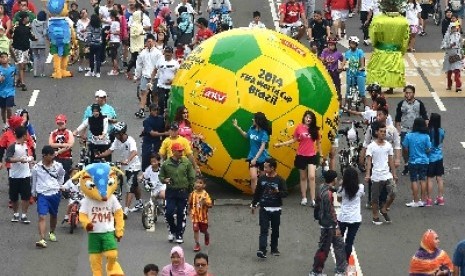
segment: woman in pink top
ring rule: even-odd
[[[179,106],[177,110],[175,115],[174,122],[178,123],[179,129],[179,135],[185,138],[191,142],[192,143],[193,134],[190,121],[188,119],[188,111],[186,107],[184,106]]]
[[[311,206],[314,207],[315,203],[315,173],[318,162],[321,155],[320,148],[320,142],[319,127],[317,127],[315,114],[308,109],[303,116],[301,124],[297,125],[292,139],[287,141],[274,144],[275,147],[287,146],[292,144],[295,142],[299,142],[297,152],[294,163],[294,166],[299,169],[300,177],[300,184],[302,199],[300,204],[304,206],[307,205],[307,188],[309,182],[310,190]]]
[[[160,274],[162,276],[190,276],[195,273],[194,267],[186,262],[185,261],[184,253],[183,249],[179,246],[174,246],[171,250],[170,254],[171,264],[165,266],[162,270]]]

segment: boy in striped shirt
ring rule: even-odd
[[[212,201],[210,195],[206,192],[205,188],[205,184],[202,178],[197,178],[194,184],[194,191],[190,194],[188,202],[191,219],[193,224],[194,238],[195,242],[194,251],[197,252],[201,250],[199,240],[199,232],[204,233],[205,237],[205,246],[209,246],[208,220],[208,209],[212,207]]]

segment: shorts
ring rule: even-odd
[[[102,233],[88,233],[88,253],[90,254],[101,253],[103,252],[112,250],[117,249],[117,243],[116,239],[115,234],[112,230],[112,232]]]
[[[298,21],[291,23],[284,22],[283,25],[285,25],[288,27],[280,28],[280,32],[283,34],[288,35],[290,35],[291,29],[291,27],[301,27],[302,25],[302,23],[299,19]]]
[[[345,21],[348,19],[349,11],[350,10],[331,10],[331,17],[333,21],[340,20],[344,22]]]
[[[21,195],[21,200],[29,200],[31,196],[31,190],[30,177],[25,177],[27,178],[9,178],[9,199],[14,202],[15,202],[19,200],[19,195]]]
[[[256,168],[260,171],[264,171],[264,162],[256,162],[255,166],[254,164],[253,166],[250,162],[250,160],[246,160],[249,164],[249,168]]]
[[[381,191],[385,188],[386,188],[389,197],[395,198],[397,190],[397,187],[393,179],[387,179],[389,180],[379,181],[372,181],[371,192],[371,202],[374,203],[379,203],[379,199]]]
[[[196,232],[200,231],[202,233],[206,233],[208,229],[208,223],[198,222],[193,222],[193,231]]]
[[[55,193],[57,194],[46,196],[48,195],[38,194],[37,197],[37,209],[39,216],[46,216],[48,213],[52,216],[56,217],[58,213],[58,209],[61,197],[61,193]]]
[[[422,4],[420,5],[421,9],[421,18],[424,19],[428,19],[429,14],[432,14],[434,12],[434,8],[432,4]]]
[[[82,58],[87,58],[87,55],[86,50],[87,46],[85,42],[80,40],[78,41],[79,53],[79,57]]]
[[[411,25],[409,26],[410,32],[410,34],[416,34],[420,32],[420,27],[417,25]]]
[[[117,58],[118,50],[119,46],[120,48],[120,43],[116,42],[110,42],[109,45],[109,56],[111,59],[115,59]]]
[[[308,156],[296,155],[294,162],[294,167],[295,167],[300,170],[306,170],[308,166],[309,165],[313,165],[317,166],[319,160],[319,156],[316,155],[312,156]]]
[[[156,185],[151,191],[151,197],[156,197],[154,198],[158,197],[161,191],[166,191],[166,184],[162,184],[160,185]]]
[[[70,48],[70,43],[63,45],[64,49],[63,50],[63,56],[68,56],[70,54],[71,46]],[[50,44],[50,54],[54,55],[57,54],[58,54],[58,49],[56,45],[54,45]]]
[[[428,166],[427,172],[427,176],[430,177],[443,176],[444,174],[443,158],[434,162],[430,162]]]
[[[26,51],[15,49],[14,50],[15,57],[16,59],[16,63],[19,64],[28,63],[29,61],[29,50],[24,50]]]
[[[13,107],[15,106],[14,97],[15,96],[11,96],[4,98],[5,97],[0,97],[0,108],[8,108]]]
[[[140,90],[143,91],[147,91],[149,90],[151,85],[152,85],[151,82],[151,78],[143,77],[143,75],[140,79]],[[149,85],[150,83],[150,87]]]
[[[138,187],[138,180],[137,178],[140,171],[125,171],[126,179],[126,185],[127,191],[131,192],[129,193],[134,193],[136,188]]]
[[[422,181],[426,180],[427,173],[429,164],[411,164],[409,163],[408,167],[409,171],[410,179],[411,182]]]

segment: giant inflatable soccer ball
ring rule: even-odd
[[[188,56],[175,77],[169,102],[169,115],[172,120],[177,108],[184,104],[189,111],[189,119],[192,123],[194,133],[201,134],[202,139],[197,139],[193,142],[195,153],[203,173],[212,177],[215,182],[221,183],[225,182],[246,193],[250,193],[248,165],[246,159],[249,149],[249,144],[233,126],[232,121],[235,117],[244,131],[248,130],[252,123],[253,113],[264,112],[271,123],[273,132],[268,149],[271,156],[278,160],[278,173],[286,180],[289,187],[298,184],[299,174],[293,165],[297,143],[289,147],[273,148],[273,144],[291,139],[296,126],[301,122],[304,112],[310,109],[316,114],[317,124],[321,129],[323,154],[328,154],[337,128],[338,103],[335,88],[329,75],[320,61],[306,47],[292,39],[274,31],[253,29],[235,29],[215,35],[202,43]]]

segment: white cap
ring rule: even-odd
[[[99,98],[107,97],[107,93],[105,91],[101,90],[97,90],[95,93],[95,97],[101,97]]]

